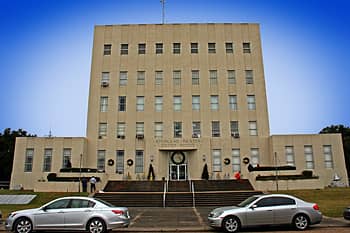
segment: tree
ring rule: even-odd
[[[320,134],[333,133],[340,133],[342,138],[343,147],[345,160],[348,177],[350,177],[350,128],[343,125],[332,125],[325,128],[320,131]]]
[[[32,135],[28,134],[25,130],[20,129],[11,131],[11,129],[10,128],[6,128],[3,133],[0,133],[0,162],[1,166],[0,173],[0,181],[9,181],[11,177],[12,168],[13,162],[15,145],[16,137],[34,137],[37,135]]]

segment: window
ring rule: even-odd
[[[251,163],[253,166],[257,166],[259,163],[259,149],[257,148],[251,148]]]
[[[139,44],[138,45],[138,54],[145,54],[146,52],[146,44],[145,43],[141,43]]]
[[[63,168],[68,168],[70,164],[70,168],[71,166],[71,150],[72,152],[71,148],[64,148],[63,151],[62,167]]]
[[[119,86],[123,86],[127,85],[127,71],[120,71],[119,82]]]
[[[144,171],[144,151],[142,150],[136,150],[135,159],[135,173],[143,173]]]
[[[43,172],[49,172],[51,171],[52,155],[52,150],[51,148],[49,149],[45,149],[44,152],[43,170]]]
[[[253,84],[254,82],[253,75],[253,71],[251,70],[245,70],[246,82],[246,84]]]
[[[199,85],[199,70],[192,70],[192,85]]]
[[[144,85],[145,83],[145,71],[138,71],[137,74],[137,85]]]
[[[163,123],[161,122],[155,122],[155,124],[154,133],[156,138],[162,138],[163,130]]]
[[[45,207],[45,209],[60,209],[67,208],[69,203],[70,203],[71,200],[69,199],[64,199],[56,201]]]
[[[176,54],[180,54],[181,50],[181,44],[179,43],[173,43],[173,53]]]
[[[106,151],[104,150],[98,150],[97,155],[97,169],[100,171],[104,171],[105,169],[105,157]]]
[[[126,111],[126,96],[119,96],[119,99],[118,110],[122,112]]]
[[[157,85],[161,85],[163,80],[163,71],[156,71],[155,74],[155,84]]]
[[[33,159],[34,153],[34,149],[30,148],[31,149],[26,149],[25,159],[24,166],[24,172],[32,172]]]
[[[248,42],[244,42],[243,45],[243,53],[251,53],[250,43]]]
[[[103,55],[111,55],[111,49],[112,45],[110,44],[104,44],[104,51]]]
[[[182,136],[182,122],[174,122],[174,138],[181,138]]]
[[[222,170],[221,161],[221,150],[219,149],[215,149],[213,150],[212,151],[212,165],[213,163],[212,171],[215,172],[220,172]]]
[[[216,44],[214,43],[208,43],[208,53],[216,53]]]
[[[125,134],[126,126],[125,122],[118,122],[117,125],[117,138],[122,139],[126,138],[125,137]]]
[[[217,70],[211,70],[209,71],[210,81],[210,85],[217,85]]]
[[[99,123],[99,129],[98,133],[99,137],[106,136],[107,134],[107,123]]]
[[[257,126],[257,122],[255,121],[250,121],[248,122],[249,126],[249,135],[252,136],[257,136],[258,134]]]
[[[247,95],[247,98],[248,110],[255,110],[256,108],[255,95]]]
[[[70,203],[69,208],[90,208],[94,206],[96,204],[91,201],[78,199],[72,199]]]
[[[100,99],[100,112],[107,112],[108,108],[108,97],[106,96],[101,96]]]
[[[225,45],[226,53],[233,53],[233,43],[231,42],[226,42]]]
[[[313,150],[311,145],[305,145],[304,148],[304,152],[306,165],[306,169],[314,169],[314,165]]]
[[[235,95],[230,95],[229,98],[229,109],[232,110],[236,110],[238,109],[237,105],[238,107],[237,102],[237,96]]]
[[[123,174],[124,172],[124,150],[117,150],[116,153],[116,173],[119,174]]]
[[[192,137],[195,138],[200,138],[201,134],[201,128],[200,123],[199,121],[195,121],[193,122],[192,123]]]
[[[324,145],[323,148],[324,158],[325,168],[333,168],[333,161],[332,150],[332,146],[330,145]]]
[[[200,96],[198,95],[193,95],[192,98],[192,110],[199,111],[200,109]]]
[[[294,147],[292,146],[285,146],[285,150],[286,164],[290,166],[295,166],[295,160],[294,151]]]
[[[143,136],[144,134],[144,122],[136,122],[136,135],[138,135]]]
[[[232,171],[235,172],[240,172],[241,170],[241,165],[240,160],[241,162],[240,155],[240,149],[232,149]]]
[[[191,43],[191,53],[193,54],[197,54],[199,50],[198,47],[198,43]]]
[[[122,55],[127,55],[128,53],[128,44],[121,44],[121,48],[120,53]]]
[[[239,136],[239,130],[238,121],[232,121],[230,122],[231,136],[234,137],[238,138]]]
[[[156,54],[162,54],[163,52],[163,43],[156,43]]]
[[[228,70],[227,72],[228,84],[235,84],[236,82],[235,74],[235,70]]]
[[[181,111],[182,107],[182,103],[181,96],[174,96],[173,99],[173,107],[174,111]]]
[[[218,121],[212,121],[212,137],[220,137],[220,122]]]
[[[219,103],[218,96],[216,95],[211,95],[210,98],[211,110],[215,110],[215,111],[219,109]]]
[[[136,99],[137,97],[136,102],[136,111],[141,112],[139,111],[144,111],[144,96],[137,96]]]
[[[163,103],[163,97],[161,96],[156,96],[155,99],[155,110],[156,112],[160,112],[162,111]]]
[[[109,75],[111,73],[107,72],[102,72],[101,83],[102,86],[108,86],[109,82],[109,78],[110,80]]]
[[[175,71],[173,71],[173,84],[176,85],[181,85],[181,71],[177,70]]]

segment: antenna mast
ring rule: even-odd
[[[165,0],[160,0],[160,1],[162,5],[162,24],[166,23],[165,22]]]

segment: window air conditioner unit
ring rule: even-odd
[[[107,81],[102,81],[101,84],[102,87],[108,87],[109,86],[109,82]]]
[[[142,134],[137,134],[136,137],[138,139],[143,139],[144,137],[144,135]]]
[[[103,139],[103,136],[98,136],[98,139]]]
[[[125,139],[125,135],[118,135],[117,138],[121,139]]]
[[[194,133],[192,136],[192,138],[200,138],[200,134],[198,134]]]
[[[234,138],[239,138],[240,137],[239,133],[235,132],[236,133],[231,133],[231,136]]]

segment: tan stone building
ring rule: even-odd
[[[294,135],[270,136],[265,83],[260,35],[258,24],[164,24],[116,25],[96,26],[95,30],[91,72],[87,132],[87,138],[18,138],[16,144],[14,167],[11,181],[11,188],[19,188],[41,190],[77,190],[79,185],[75,182],[63,181],[48,181],[48,173],[57,178],[79,177],[95,175],[101,178],[98,188],[102,189],[107,180],[121,180],[125,179],[138,180],[147,179],[152,174],[151,179],[163,179],[178,180],[201,179],[203,168],[207,163],[210,179],[232,179],[237,171],[241,172],[243,178],[248,178],[257,189],[275,189],[278,184],[281,189],[304,188],[322,188],[331,184],[336,176],[341,177],[342,185],[348,185],[341,139],[340,135]],[[278,171],[259,168],[285,165],[294,166],[294,170]],[[305,170],[313,171],[311,177],[291,177],[300,174]],[[250,173],[247,168],[249,163],[253,169]],[[60,169],[68,166],[74,169]],[[268,178],[277,175],[278,179]],[[153,174],[149,169],[152,164]],[[280,179],[289,175],[288,179]]]

